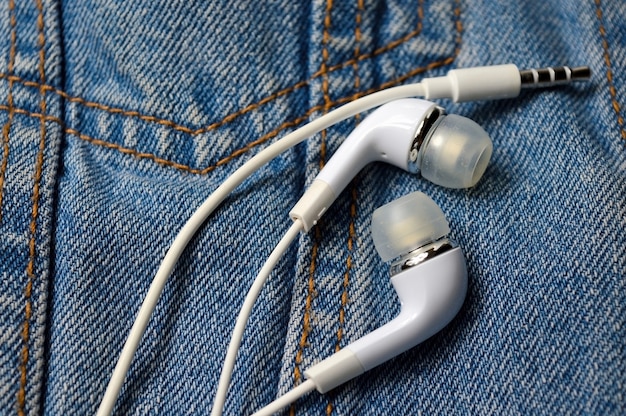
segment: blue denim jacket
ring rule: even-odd
[[[400,308],[389,281],[389,267],[376,256],[369,231],[371,212],[380,205],[419,189],[438,202],[450,221],[452,236],[466,252],[470,286],[465,304],[451,324],[428,341],[327,394],[311,393],[285,411],[294,414],[625,414],[626,394],[626,128],[625,123],[626,3],[618,0],[559,0],[500,2],[453,0],[213,2],[91,0],[78,2],[5,0],[0,3],[0,279],[0,414],[94,414],[126,336],[160,261],[177,232],[198,205],[244,161],[291,130],[341,104],[379,89],[446,73],[451,68],[511,62],[526,67],[567,64],[592,66],[593,78],[589,84],[525,92],[516,100],[459,104],[440,101],[447,111],[475,119],[492,137],[495,146],[491,164],[478,186],[468,190],[443,189],[385,164],[369,165],[340,197],[315,229],[300,236],[279,264],[261,294],[244,337],[225,410],[227,414],[251,413],[302,382],[305,369],[393,318]],[[208,414],[236,314],[257,271],[290,222],[287,213],[361,116],[341,123],[280,156],[239,187],[212,216],[191,243],[166,286],[115,407],[116,414]]]

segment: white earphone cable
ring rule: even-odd
[[[303,224],[299,221],[295,221],[276,246],[266,261],[250,288],[237,318],[236,324],[233,331],[222,370],[211,414],[213,416],[221,416],[231,379],[233,369],[245,329],[253,307],[261,291],[265,282],[277,263],[288,248],[292,242],[303,229]]]
[[[139,311],[117,362],[97,413],[100,416],[109,415],[114,406],[136,351],[165,285],[184,249],[204,222],[227,196],[246,179],[275,157],[320,131],[352,116],[396,99],[424,96],[423,86],[418,83],[391,88],[371,94],[346,104],[332,111],[287,135],[257,154],[238,169],[213,192],[194,213],[183,227],[168,250],[153,280]]]
[[[588,67],[574,68],[547,68],[521,72],[513,65],[499,65],[495,66],[451,70],[446,76],[426,79],[421,83],[400,86],[377,92],[346,104],[336,109],[287,135],[260,152],[238,169],[211,194],[184,225],[168,250],[155,276],[128,336],[114,370],[97,414],[101,416],[110,414],[116,401],[134,355],[167,280],[181,255],[189,242],[204,222],[224,199],[240,184],[260,168],[278,155],[318,132],[354,115],[397,99],[414,97],[437,98],[451,98],[456,102],[460,101],[511,98],[517,96],[521,88],[529,86],[545,86],[589,79],[590,71]],[[546,82],[534,77],[535,73],[547,73],[550,77],[550,81]]]
[[[282,396],[278,398],[253,414],[253,416],[270,416],[274,414],[316,388],[314,381],[310,379],[305,381]]]

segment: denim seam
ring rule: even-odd
[[[294,386],[300,383],[302,379],[302,370],[299,368],[303,361],[304,349],[307,343],[307,339],[311,329],[311,317],[312,303],[315,292],[315,272],[317,265],[317,258],[319,250],[319,244],[322,238],[319,224],[315,227],[314,236],[314,241],[311,254],[311,259],[309,269],[309,273],[307,287],[307,295],[305,299],[305,308],[302,320],[302,331],[299,344],[294,361]],[[295,415],[295,402],[290,405],[290,415]]]
[[[357,62],[376,57],[394,49],[420,34],[421,28],[421,20],[416,29],[400,38],[396,39],[372,52],[363,54],[357,57],[335,65],[328,66],[325,72],[318,71],[306,80],[300,81],[288,87],[271,94],[255,103],[249,104],[243,108],[227,115],[223,119],[199,128],[188,127],[167,119],[145,114],[135,110],[128,110],[88,100],[78,96],[74,96],[58,88],[46,84],[42,85],[38,82],[26,80],[13,74],[0,73],[0,78],[19,83],[27,87],[36,88],[44,88],[47,92],[51,92],[72,103],[76,103],[86,107],[100,110],[106,112],[131,118],[137,118],[145,122],[158,124],[193,136],[209,132],[233,121],[237,118],[261,107],[280,97],[285,96],[297,90],[306,86],[312,81],[326,74],[340,70],[352,65]]]
[[[331,15],[333,0],[327,0],[323,27],[322,46],[322,60],[320,66],[320,71],[322,74],[322,90],[324,106],[322,112],[323,114],[327,114],[331,106],[331,102],[329,90],[329,83],[327,62],[329,57],[328,46],[330,38]],[[323,169],[326,161],[326,148],[327,130],[325,129],[321,131],[321,135],[319,159],[319,170]]]
[[[621,107],[619,102],[617,99],[617,92],[613,80],[613,69],[610,55],[610,49],[606,34],[606,29],[604,25],[604,21],[601,0],[595,0],[596,11],[596,15],[599,25],[599,32],[602,40],[603,56],[606,67],[606,71],[605,75],[609,89],[609,93],[611,98],[612,107],[616,115],[618,127],[622,139],[626,140],[626,130],[624,124],[624,120],[621,113]]]
[[[348,228],[348,233],[346,241],[347,247],[346,267],[344,275],[342,291],[340,298],[340,306],[338,310],[338,317],[337,340],[334,352],[338,352],[341,348],[345,325],[345,314],[348,301],[348,297],[350,282],[350,277],[352,266],[352,256],[355,234],[355,226],[357,195],[356,179],[351,182],[350,189],[351,198],[349,211],[350,217]],[[357,0],[357,9],[355,15],[354,44],[354,54],[355,58],[359,56],[362,37],[361,29],[362,17],[365,9],[363,0]],[[358,61],[354,61],[353,68],[354,81],[353,86],[355,92],[358,92],[361,84]],[[421,30],[423,0],[418,0],[418,30]],[[326,410],[326,415],[331,415],[335,407],[331,396],[329,395]],[[355,124],[359,125],[360,120],[360,113],[354,116]]]
[[[37,277],[35,273],[37,224],[39,209],[40,188],[43,170],[45,148],[47,132],[45,118],[40,118],[40,134],[39,143],[34,170],[31,219],[29,226],[28,262],[26,270],[27,280],[24,290],[25,308],[22,335],[23,346],[20,367],[20,384],[18,394],[18,415],[25,415],[28,366],[30,352],[29,344],[30,340],[30,328],[33,304],[32,299],[32,288]],[[46,80],[45,73],[45,47],[46,43],[44,27],[43,6],[41,0],[37,0],[36,4],[38,16],[36,20],[38,35],[37,41],[39,48],[39,61],[38,70],[41,84],[45,85]],[[40,89],[40,111],[45,117],[47,107],[45,91]]]
[[[237,157],[277,136],[281,131],[298,125],[307,119],[312,114],[323,109],[325,105],[321,104],[310,108],[300,116],[284,122],[275,129],[257,139],[234,151],[229,155],[221,159],[214,164],[204,168],[193,167],[160,157],[152,153],[143,152],[114,143],[87,135],[74,128],[66,126],[65,122],[57,117],[47,116],[19,108],[14,108],[13,112],[36,118],[43,118],[61,125],[64,133],[75,136],[82,140],[95,145],[107,148],[142,159],[147,159],[161,165],[174,168],[189,173],[203,175],[208,173],[219,167],[228,163]],[[456,51],[454,56],[445,58],[414,69],[394,79],[375,87],[359,93],[340,98],[330,103],[331,107],[347,103],[366,95],[391,87],[403,82],[412,77],[452,63],[456,55]],[[0,111],[8,111],[9,107],[5,104],[0,104]]]
[[[302,332],[298,348],[296,352],[294,370],[294,385],[298,385],[302,378],[302,370],[300,369],[303,359],[304,351],[311,328],[310,318],[312,306],[312,300],[315,293],[315,274],[320,243],[322,238],[319,224],[315,228],[314,240],[312,250],[307,289],[307,295],[305,299],[305,306],[303,318]],[[455,45],[453,56],[444,59],[445,64],[452,63],[459,54],[462,42],[463,25],[461,19],[461,0],[454,0],[454,7],[453,12],[455,23],[456,36],[454,41]],[[332,413],[332,404],[329,399],[326,409],[327,415]],[[415,70],[413,70],[403,76],[397,78],[403,80],[409,78]],[[441,61],[436,61],[428,65],[424,68],[437,67]],[[346,295],[345,299],[347,304],[347,286],[345,280],[347,275],[344,275],[344,292]],[[323,166],[323,147],[320,152],[320,170]],[[295,402],[290,407],[290,415],[295,415]],[[351,261],[347,262],[347,270],[348,280]],[[342,292],[342,303],[344,300],[344,295]],[[325,30],[326,28],[327,19],[325,19]],[[350,225],[354,225],[353,218]],[[353,193],[353,202],[355,205],[354,195]],[[327,2],[327,14],[329,11]]]
[[[347,254],[345,264],[345,270],[342,285],[342,291],[340,297],[340,304],[337,317],[338,323],[336,335],[337,339],[335,346],[334,353],[341,351],[341,344],[343,339],[345,326],[345,316],[349,298],[350,279],[353,266],[353,258],[354,244],[356,237],[355,223],[357,215],[357,204],[358,200],[357,185],[357,179],[356,178],[351,182],[350,189],[349,221],[346,242]],[[326,415],[331,415],[334,408],[332,400],[332,396],[328,395],[328,404],[326,410]]]
[[[310,322],[313,295],[315,291],[315,273],[317,262],[317,256],[319,252],[319,245],[322,238],[320,227],[317,226],[314,234],[315,236],[312,249],[307,290],[307,294],[305,301],[302,330],[299,345],[294,358],[294,385],[298,385],[302,379],[302,373],[300,366],[311,329]],[[319,72],[322,72],[322,91],[324,103],[323,109],[323,113],[326,114],[331,106],[331,102],[329,94],[329,86],[327,70],[328,50],[328,44],[330,35],[332,0],[326,0],[325,14],[323,22],[322,47],[322,58]],[[319,170],[322,170],[325,164],[326,154],[326,147],[327,129],[321,130],[321,138],[319,152]],[[295,402],[290,405],[290,414],[295,414]]]
[[[13,121],[14,112],[13,109],[13,82],[9,81],[7,97],[8,107],[8,118],[2,130],[3,146],[2,144],[3,152],[2,159],[0,163],[0,223],[2,223],[3,213],[3,201],[5,180],[6,170],[8,166],[8,161],[10,150],[10,133]],[[8,74],[13,74],[16,56],[17,34],[17,23],[15,13],[15,5],[14,0],[9,0],[8,4],[10,19],[10,44],[9,59],[7,67]]]
[[[354,47],[354,63],[352,64],[354,77],[354,83],[353,85],[355,92],[358,92],[361,82],[359,71],[359,62],[357,59],[360,54],[360,49],[362,38],[361,26],[362,20],[362,15],[365,10],[363,0],[357,0],[357,10],[355,14]],[[418,13],[418,25],[416,30],[420,32],[422,21],[420,16]],[[358,120],[360,116],[358,114],[354,117]],[[419,0],[418,3],[421,7],[422,0]]]
[[[116,114],[162,125],[193,136],[211,131],[231,122],[240,116],[255,110],[279,97],[285,96],[307,85],[313,80],[323,75],[323,71],[317,71],[308,79],[272,94],[255,103],[248,105],[242,109],[228,115],[221,120],[204,127],[195,129],[177,124],[173,121],[143,114],[137,111],[125,110],[86,100],[44,83],[25,80],[17,75],[0,73],[0,79],[7,79],[10,85],[16,82],[28,87],[37,88],[41,91],[51,92],[72,103],[77,103],[86,107],[98,109],[112,114]],[[274,137],[282,130],[298,124],[309,115],[319,110],[321,106],[317,106],[308,110],[305,115],[284,123],[275,131],[270,132],[261,139],[251,142],[219,161],[215,165],[204,168],[195,168],[162,158],[156,155],[129,148],[85,135],[72,128],[66,128],[65,133],[77,136],[92,144],[99,145],[141,158],[149,159],[159,164],[172,167],[195,174],[205,174],[226,163],[238,156]],[[420,14],[417,28],[411,32],[369,53],[362,54],[350,60],[326,68],[326,74],[346,67],[367,59],[373,58],[389,51],[403,44],[421,33],[423,14]],[[415,75],[448,63],[444,62],[439,65],[416,69],[403,77],[386,83],[363,94],[358,94],[335,101],[331,106],[350,101],[364,95],[399,83]]]
[[[354,250],[354,243],[356,236],[355,222],[357,217],[357,209],[358,197],[356,180],[354,180],[351,185],[351,201],[349,209],[350,220],[349,222],[346,243],[348,254],[346,258],[346,266],[343,284],[343,291],[341,295],[341,305],[338,314],[338,319],[339,327],[337,333],[337,341],[335,349],[335,353],[340,350],[344,332],[343,332],[345,321],[345,309],[348,303],[348,290],[350,282],[350,275],[353,265],[353,259],[352,254]]]
[[[84,134],[76,129],[66,126],[64,121],[57,117],[30,111],[20,108],[13,108],[12,111],[17,114],[40,119],[57,124],[62,127],[64,133],[75,136],[82,140],[94,145],[103,147],[118,151],[124,154],[130,155],[139,159],[147,159],[159,164],[189,173],[201,175],[206,174],[227,163],[238,156],[276,136],[283,130],[297,125],[303,122],[312,114],[323,109],[321,104],[310,109],[303,115],[295,119],[283,123],[276,129],[266,134],[258,139],[235,151],[230,155],[222,159],[215,164],[204,168],[196,168],[159,157],[153,154],[142,152]],[[10,107],[6,104],[0,104],[0,111],[8,111]],[[340,102],[348,101],[345,99]]]
[[[64,129],[64,133],[75,136],[94,145],[100,146],[121,152],[138,158],[151,160],[156,163],[190,173],[203,175],[212,171],[216,168],[225,164],[237,157],[275,137],[283,130],[296,126],[306,120],[312,114],[323,109],[325,105],[317,105],[309,109],[299,117],[282,123],[274,130],[236,150],[213,165],[203,168],[197,168],[160,157],[152,153],[143,152],[104,140],[92,137],[66,125],[62,120],[56,117],[45,116],[48,121],[52,121],[58,124]],[[442,59],[414,69],[401,76],[363,92],[340,98],[330,103],[332,107],[352,101],[361,97],[401,83],[412,77],[446,65],[450,65],[454,60],[454,56]],[[21,109],[13,108],[14,112],[37,118],[44,117],[42,114]],[[0,104],[0,110],[8,111],[9,107],[5,104]]]
[[[304,349],[307,343],[308,336],[311,330],[310,323],[310,318],[312,306],[312,299],[315,292],[315,274],[320,241],[322,237],[319,225],[315,229],[315,233],[309,270],[309,274],[303,319],[302,333],[300,339],[298,350],[296,352],[294,370],[294,385],[298,385],[302,378],[302,373],[300,366],[303,360]],[[460,19],[460,0],[455,0],[454,13],[456,34],[454,55],[450,58],[443,60],[452,62],[459,55],[462,38],[463,25]],[[324,70],[324,60],[327,56],[326,46],[328,33],[326,32],[330,23],[329,12],[329,5],[332,1],[327,5],[324,29],[324,33],[323,59],[321,69]],[[320,153],[320,169],[323,168],[325,152],[324,130],[323,132]],[[344,275],[344,293],[342,293],[342,302],[347,300],[347,292],[346,275]],[[328,85],[323,83],[322,86],[325,100],[326,102],[328,91]],[[327,414],[332,414],[332,404],[329,399],[326,409]],[[348,269],[346,272],[349,280],[349,272],[351,261],[350,256],[347,262]],[[290,414],[295,414],[295,403],[290,406]],[[353,218],[350,225],[354,225]],[[344,305],[340,309],[340,315]],[[355,198],[354,193],[352,198]]]

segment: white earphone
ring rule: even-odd
[[[412,173],[420,172],[423,177],[436,184],[451,188],[466,188],[475,185],[482,176],[488,164],[492,151],[491,139],[481,127],[471,120],[457,115],[446,115],[443,109],[431,102],[419,99],[402,99],[385,104],[368,116],[346,139],[316,178],[310,187],[290,212],[291,218],[301,220],[307,231],[313,226],[347,185],[366,164],[376,161],[385,162]]]
[[[391,281],[401,303],[401,312],[397,317],[383,326],[352,343],[333,355],[305,371],[305,376],[313,381],[317,390],[323,393],[371,369],[422,342],[438,332],[452,320],[462,306],[467,288],[467,274],[465,260],[461,249],[446,237],[450,230],[443,213],[433,200],[420,191],[405,196],[377,209],[372,215],[372,236],[378,253],[385,261],[394,260],[391,267]]]

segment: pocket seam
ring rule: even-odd
[[[610,53],[610,49],[605,28],[601,0],[595,0],[596,11],[595,13],[599,24],[598,29],[600,34],[604,60],[606,67],[606,72],[605,74],[608,86],[611,101],[611,105],[616,115],[618,127],[622,140],[626,140],[626,132],[624,120],[621,111],[621,106],[617,98],[617,92],[613,80],[613,68]]]
[[[92,101],[71,94],[44,82],[31,81],[10,73],[0,73],[0,79],[6,79],[10,85],[17,83],[30,88],[36,88],[42,93],[52,93],[72,103],[78,104],[87,108],[96,109],[108,113],[141,120],[148,123],[158,124],[189,135],[194,136],[209,132],[225,125],[244,115],[310,84],[314,80],[330,73],[378,56],[390,51],[412,39],[421,33],[423,22],[423,13],[418,11],[418,22],[415,29],[401,37],[393,40],[385,45],[371,52],[361,54],[343,62],[320,69],[307,79],[296,83],[291,86],[273,93],[255,103],[249,104],[241,109],[227,115],[220,120],[203,127],[195,128],[183,125],[166,119]],[[62,126],[67,134],[73,135],[95,145],[99,145],[141,158],[152,160],[159,164],[198,174],[205,174],[217,167],[229,162],[239,155],[276,136],[278,132],[301,123],[303,118],[319,110],[317,105],[303,112],[304,115],[283,123],[276,129],[234,151],[229,155],[222,158],[212,166],[197,168],[160,157],[155,154],[133,149],[108,141],[91,137],[67,126],[61,119],[52,117],[46,119]],[[403,76],[387,82],[366,92],[371,93],[397,84],[417,74],[450,63],[445,60],[440,64],[416,68]],[[19,109],[19,113],[37,118],[42,118],[42,114]],[[351,101],[344,97],[324,105],[331,106]],[[348,98],[355,99],[366,94],[354,95]],[[0,110],[7,111],[6,106],[2,105]],[[9,101],[9,107],[13,106]]]
[[[212,165],[202,168],[187,165],[168,159],[163,158],[153,153],[141,151],[87,135],[74,128],[67,126],[65,122],[57,117],[29,111],[21,108],[13,108],[14,113],[40,119],[58,124],[62,128],[64,133],[74,136],[91,144],[107,148],[142,159],[150,160],[158,164],[194,174],[204,175],[230,162],[239,156],[277,136],[281,131],[298,125],[303,122],[312,114],[325,108],[328,104],[321,104],[312,107],[296,118],[286,121],[270,132],[234,151],[229,155],[224,157]],[[329,103],[330,107],[346,103],[361,97],[398,84],[414,76],[452,63],[456,55],[456,51],[454,56],[445,58],[414,69],[392,80],[362,92],[343,97]],[[0,111],[8,111],[9,107],[7,104],[0,104]]]

